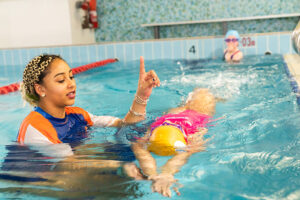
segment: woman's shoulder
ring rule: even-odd
[[[76,114],[80,114],[85,113],[83,114],[89,113],[87,111],[82,108],[78,107],[73,107],[69,106],[71,107],[67,106],[69,107],[65,107],[65,110],[67,114],[72,114],[70,113]]]
[[[44,120],[46,119],[43,115],[38,112],[33,110],[34,111],[32,111],[24,118],[22,123],[26,123],[39,122],[40,120]]]
[[[54,143],[61,143],[59,139],[57,138],[57,134],[55,129],[52,125],[50,121],[43,116],[43,115],[36,111],[32,111],[31,113],[27,115],[20,125],[18,137],[18,142],[24,143],[25,142],[33,143],[36,142],[41,143],[39,142]]]
[[[87,124],[91,126],[95,123],[92,122],[92,117],[94,116],[82,108],[78,107],[67,107],[66,106],[65,111],[67,115],[73,114],[73,117],[80,119],[82,119],[81,115],[82,117],[83,115],[83,119],[87,122],[89,123]]]

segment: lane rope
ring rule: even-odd
[[[73,75],[81,73],[91,69],[103,66],[108,64],[111,63],[117,62],[119,60],[116,58],[112,58],[114,59],[108,59],[95,62],[81,66],[74,68],[72,68]],[[14,92],[18,91],[20,87],[20,83],[15,83],[0,87],[0,95],[8,94]]]

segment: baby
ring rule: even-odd
[[[158,118],[151,124],[150,129],[143,138],[138,139],[135,143],[132,144],[132,149],[140,165],[141,171],[136,170],[137,175],[141,177],[140,173],[149,180],[152,180],[152,190],[170,198],[171,192],[170,187],[176,182],[174,176],[187,161],[190,156],[194,153],[205,150],[204,144],[208,141],[202,138],[207,131],[208,123],[212,122],[212,116],[214,115],[215,109],[216,98],[210,93],[208,89],[196,88],[189,96],[185,104],[185,105],[172,109],[165,115]],[[161,156],[172,156],[161,168],[160,172],[157,171],[156,161],[150,153],[151,152]],[[177,187],[174,187],[175,192],[180,195]]]

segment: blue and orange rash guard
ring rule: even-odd
[[[89,113],[81,108],[77,107],[65,107],[66,115],[64,119],[56,118],[50,115],[40,108],[36,106],[33,111],[24,119],[20,127],[18,136],[17,141],[22,144],[57,144],[76,140],[81,139],[86,137],[86,132],[88,127],[93,126],[98,126],[103,127],[110,126],[114,123],[117,118],[109,116],[95,116]]]

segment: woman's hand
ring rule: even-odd
[[[155,72],[156,71],[151,70],[148,72],[145,71],[144,60],[144,59],[141,55],[140,60],[140,71],[138,84],[137,95],[143,99],[146,100],[150,97],[152,90],[153,86],[154,87],[160,86],[160,81],[158,77]]]

